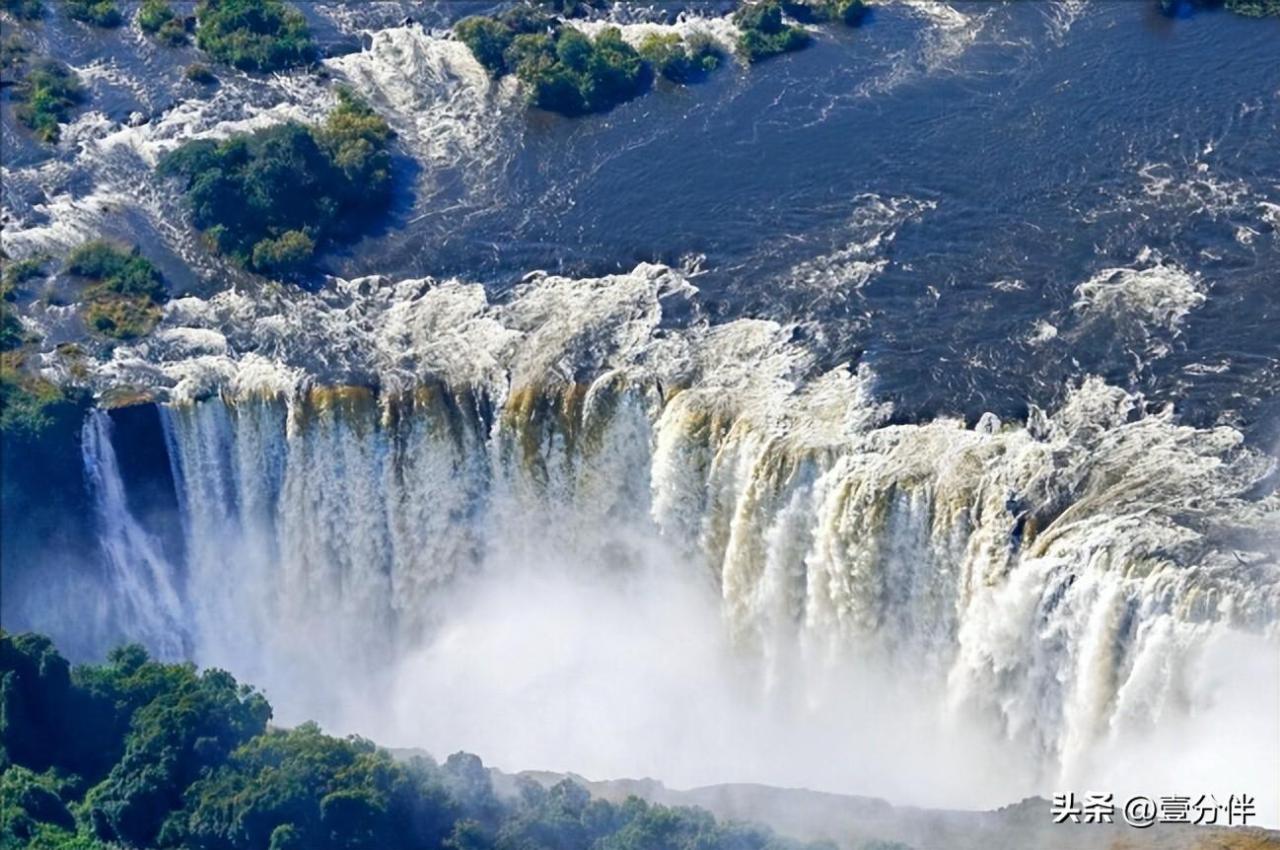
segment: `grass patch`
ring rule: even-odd
[[[82,295],[85,325],[95,331],[113,339],[130,340],[143,336],[153,330],[161,316],[160,304],[167,298],[163,278],[151,262],[140,255],[137,249],[128,250],[102,240],[97,240],[82,245],[69,255],[66,262],[67,271],[91,282]]]
[[[162,314],[160,308],[147,297],[121,295],[104,290],[92,290],[85,306],[84,318],[86,325],[95,331],[109,337],[124,341],[134,340],[150,333],[158,323]]]
[[[47,258],[38,256],[18,261],[8,261],[3,264],[3,269],[0,273],[0,297],[7,301],[14,299],[21,286],[30,280],[41,275]]]

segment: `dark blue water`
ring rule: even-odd
[[[1143,2],[1093,2],[1059,35],[1059,3],[957,4],[978,31],[970,47],[936,59],[920,44],[939,37],[927,19],[903,9],[884,8],[862,30],[826,30],[815,48],[743,72],[725,71],[698,88],[659,90],[604,117],[575,122],[537,115],[495,198],[449,198],[469,210],[425,217],[392,240],[360,250],[343,268],[384,266],[426,274],[480,275],[500,283],[534,267],[581,275],[628,268],[641,259],[673,263],[698,255],[708,273],[697,280],[715,316],[751,315],[799,321],[830,362],[866,359],[904,419],[989,410],[1017,416],[1029,401],[1050,406],[1073,376],[1088,372],[1144,392],[1153,403],[1174,402],[1187,421],[1269,430],[1280,416],[1280,240],[1263,204],[1280,202],[1280,23],[1217,13],[1171,21]],[[1084,322],[1071,310],[1076,287],[1102,268],[1138,267],[1144,253],[1197,277],[1206,299],[1176,329],[1138,333],[1127,320]],[[838,269],[815,282],[797,282],[792,271],[876,235],[878,219],[859,229],[867,195],[929,205],[894,227],[894,241],[862,258],[889,261],[865,286]],[[1060,328],[1057,339],[1037,345],[1026,342],[1036,319]]]
[[[604,116],[573,120],[531,113],[518,147],[482,189],[445,168],[428,175],[432,191],[408,191],[390,227],[325,260],[339,274],[455,275],[507,289],[532,268],[585,275],[629,269],[642,260],[696,268],[706,311],[716,320],[752,315],[791,322],[826,364],[867,361],[903,421],[950,413],[1022,415],[1030,403],[1051,408],[1072,381],[1088,373],[1145,394],[1153,406],[1172,402],[1187,423],[1232,423],[1269,448],[1280,429],[1280,207],[1280,113],[1280,20],[1253,21],[1222,12],[1167,19],[1149,2],[1060,2],[955,3],[952,18],[898,5],[881,6],[862,29],[823,29],[814,48],[746,70],[729,67],[695,88],[665,86]],[[105,59],[128,70],[180,67],[195,51],[141,52],[130,33],[101,34],[51,19],[39,38],[75,64]],[[1079,307],[1080,285],[1108,267],[1189,279],[1194,302],[1167,314],[1137,294],[1112,306]],[[397,24],[406,13],[432,27],[493,3],[391,3],[351,7],[350,19],[372,28]],[[114,86],[96,82],[97,107],[117,117],[133,109],[164,110],[194,92],[170,85]],[[306,9],[327,49],[351,49],[361,38],[310,3]],[[43,155],[15,133],[6,107],[4,139],[14,161]],[[165,243],[136,220],[138,239]],[[19,190],[6,189],[6,206],[20,205]],[[407,183],[420,181],[403,152]]]

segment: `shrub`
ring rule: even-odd
[[[82,245],[69,255],[66,265],[67,271],[95,282],[85,292],[85,321],[87,326],[107,336],[125,340],[138,338],[150,332],[159,321],[161,314],[158,304],[166,298],[163,279],[156,268],[138,253],[138,249],[126,250],[100,239]]]
[[[96,240],[85,244],[74,250],[67,258],[67,268],[71,273],[97,281],[104,290],[120,295],[137,296],[156,301],[163,300],[165,296],[163,278],[151,262],[140,255],[137,248],[126,250],[103,240]]]
[[[587,14],[594,8],[602,8],[606,6],[607,0],[535,0],[538,4],[566,17],[573,17]]]
[[[355,224],[387,206],[390,200],[390,127],[365,104],[344,90],[337,106],[318,127],[289,123],[246,134],[239,134],[219,143],[205,140],[188,143],[161,159],[161,173],[182,177],[194,223],[216,250],[257,271],[293,270],[304,264],[319,245],[355,231]]]
[[[144,0],[138,12],[137,18],[140,29],[147,34],[154,35],[167,23],[177,17],[167,0]]]
[[[695,35],[685,41],[675,34],[662,34],[654,33],[645,37],[638,49],[640,55],[658,74],[676,83],[688,83],[700,79],[718,67],[723,59],[723,55],[714,41],[706,35]]]
[[[187,43],[187,34],[184,22],[173,10],[166,0],[145,0],[138,12],[138,24],[141,29],[161,43],[170,46],[179,46]]]
[[[298,230],[288,230],[277,239],[265,238],[254,244],[251,261],[254,268],[264,272],[282,272],[294,270],[304,265],[313,256],[315,249],[315,242],[305,233]]]
[[[642,93],[651,78],[651,68],[641,55],[623,40],[617,27],[604,28],[593,40],[579,30],[566,26],[532,6],[520,5],[497,17],[473,16],[458,22],[453,29],[457,38],[467,45],[478,62],[495,78],[513,72],[524,85],[529,105],[571,116],[603,111]],[[701,51],[696,59],[689,57],[690,66],[709,62],[707,50]]]
[[[780,0],[759,0],[745,5],[734,14],[733,20],[740,30],[737,46],[740,54],[747,62],[754,63],[770,57],[804,48],[812,42],[809,34],[800,27],[785,24],[783,20],[783,10]]]
[[[0,295],[6,300],[11,300],[15,297],[17,289],[26,282],[40,275],[43,269],[45,258],[39,256],[17,261],[11,261],[4,265],[3,272],[0,276]]]
[[[123,18],[114,0],[63,0],[66,14],[74,20],[105,28],[113,28],[121,25]]]
[[[41,59],[24,74],[15,87],[14,95],[18,102],[15,108],[15,116],[43,142],[55,143],[60,137],[60,125],[68,119],[73,108],[85,99],[84,90],[76,74],[64,64],[51,59]]]
[[[211,85],[217,82],[217,78],[207,66],[199,63],[194,63],[187,66],[184,70],[184,77],[188,80],[203,85]]]
[[[219,61],[241,70],[263,72],[279,70],[311,63],[317,54],[308,26],[300,12],[278,0],[201,0],[196,9],[198,24],[196,39],[197,46]]]
[[[574,29],[565,27],[554,36],[520,35],[514,40],[510,53],[516,60],[516,74],[528,88],[528,99],[531,105],[570,116],[603,111],[641,94],[648,80],[647,67],[637,51],[622,40],[620,31],[612,26],[603,30],[593,39]]]
[[[510,47],[515,34],[502,22],[493,18],[482,16],[472,16],[455,23],[453,30],[456,37],[468,47],[478,62],[493,76],[501,76],[509,71],[505,61],[505,53]]]
[[[58,386],[43,378],[25,371],[22,352],[7,350],[0,354],[0,431],[7,437],[25,438],[40,434],[65,415],[74,403]]]
[[[781,0],[782,7],[785,12],[798,20],[820,22],[837,21],[853,27],[861,24],[867,11],[866,0]]]
[[[122,340],[132,340],[144,336],[152,331],[161,318],[161,312],[158,306],[149,299],[141,296],[126,296],[100,291],[92,295],[86,306],[85,319],[87,326],[106,336]]]

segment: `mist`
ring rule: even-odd
[[[1280,761],[1275,718],[1280,715],[1280,664],[1267,640],[1235,633],[1210,637],[1162,712],[1126,723],[1121,719],[1085,760],[1063,767],[960,706],[919,669],[799,640],[788,654],[756,635],[730,637],[716,584],[663,545],[648,544],[643,557],[621,569],[607,563],[584,564],[532,547],[521,558],[510,556],[458,584],[442,602],[443,618],[430,638],[393,664],[384,697],[345,699],[340,725],[393,746],[424,749],[439,757],[462,748],[505,770],[571,771],[592,779],[656,778],[673,788],[748,782],[878,797],[897,804],[956,809],[992,809],[1031,795],[1112,790],[1118,800],[1134,795],[1255,794],[1261,823],[1277,823],[1275,764]]]

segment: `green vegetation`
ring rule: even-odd
[[[522,779],[518,800],[496,797],[486,768],[477,756],[457,752],[441,764],[419,756],[400,762],[365,739],[328,737],[312,723],[290,730],[267,728],[272,709],[262,696],[221,670],[197,671],[193,665],[156,663],[137,645],[115,650],[104,665],[71,667],[46,637],[0,634],[0,850],[108,850],[122,846],[225,850],[599,850],[800,850],[757,827],[718,823],[704,810],[651,805],[633,797],[620,805],[593,798],[568,779],[549,789]]]
[[[211,85],[217,82],[217,78],[207,66],[199,63],[194,63],[187,66],[184,70],[184,77],[188,80],[203,85]]]
[[[516,75],[527,88],[529,102],[533,106],[571,116],[607,110],[640,94],[648,81],[647,68],[637,51],[624,42],[618,29],[611,27],[602,30],[594,40],[573,28],[563,27],[553,36],[541,34],[522,34],[514,39],[510,52],[516,57]]]
[[[73,274],[97,281],[104,290],[117,294],[144,297],[158,301],[163,300],[165,296],[163,279],[152,263],[140,255],[137,248],[126,250],[102,240],[95,240],[80,246],[69,255],[66,262],[67,270]]]
[[[15,442],[25,443],[42,434],[56,424],[66,424],[78,418],[81,400],[28,369],[25,354],[19,350],[13,350],[7,338],[0,356],[0,432],[3,436],[6,454]],[[0,706],[3,705],[3,681],[0,681]],[[3,309],[5,317],[10,316],[11,312],[6,305]],[[3,724],[3,708],[0,707],[0,725]],[[20,345],[26,341],[20,338],[15,344]],[[0,849],[6,847],[0,840]]]
[[[161,311],[154,303],[143,297],[110,295],[103,293],[89,300],[85,309],[85,321],[87,326],[106,336],[122,340],[131,340],[144,336],[152,330],[161,318]]]
[[[177,15],[166,0],[145,0],[138,11],[138,25],[146,33],[167,46],[179,46],[187,43],[187,34],[183,20]]]
[[[654,33],[645,37],[638,49],[640,56],[661,76],[674,82],[684,84],[700,79],[720,66],[724,59],[723,53],[710,37],[702,35],[691,36],[687,41],[674,34],[662,34]]]
[[[3,263],[3,270],[0,274],[0,297],[7,301],[15,298],[18,289],[26,282],[38,276],[42,273],[46,258],[42,256],[38,256],[18,261],[11,261]]]
[[[43,14],[44,8],[42,0],[0,0],[0,8],[21,20],[38,20]]]
[[[719,53],[709,40],[698,40],[686,46],[675,36],[657,38],[647,44],[647,57],[624,41],[618,28],[604,28],[594,39],[531,6],[517,6],[498,17],[473,16],[457,23],[453,29],[457,38],[469,47],[476,60],[496,78],[513,72],[524,86],[528,102],[532,106],[570,116],[605,111],[644,92],[655,70],[674,80],[684,82],[695,80],[719,64]]]
[[[835,21],[850,26],[860,25],[865,17],[867,10],[867,0],[782,0],[783,11],[799,20],[809,22],[826,22]]]
[[[27,69],[25,55],[9,53],[6,57],[19,72],[14,91],[15,115],[19,121],[32,130],[41,141],[54,144],[60,137],[60,124],[66,122],[75,106],[85,99],[84,90],[76,74],[66,64],[50,59],[39,59]]]
[[[112,28],[120,26],[123,22],[123,18],[114,0],[62,0],[67,15],[74,20],[104,28]]]
[[[341,91],[339,104],[320,126],[306,126],[292,122],[217,142],[204,140],[188,143],[161,160],[160,173],[182,177],[193,220],[216,250],[259,272],[289,272],[303,267],[323,243],[346,239],[374,214],[385,209],[390,200],[390,128],[382,118],[348,92]]]
[[[71,253],[66,263],[67,271],[94,282],[84,292],[86,325],[107,336],[124,340],[134,339],[149,333],[159,321],[161,313],[159,305],[166,297],[163,279],[157,269],[135,249],[126,250],[99,239],[85,244]]]
[[[811,43],[811,36],[802,28],[784,23],[782,0],[753,0],[734,13],[733,20],[741,31],[737,43],[738,52],[748,63],[755,63],[774,56],[804,48]]]
[[[304,18],[298,10],[278,0],[201,0],[196,9],[197,24],[196,45],[217,60],[244,71],[268,72],[307,64],[315,60],[316,50]]]

